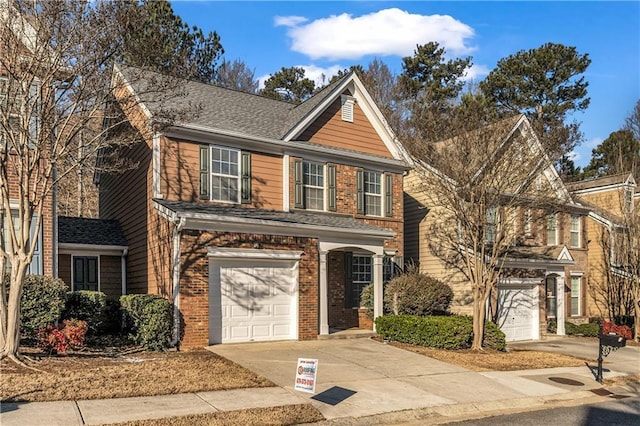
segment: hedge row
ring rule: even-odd
[[[74,319],[87,322],[89,336],[110,333],[124,333],[129,335],[133,341],[149,350],[162,350],[169,346],[173,328],[173,306],[171,302],[157,295],[136,294],[123,296],[118,300],[107,299],[105,293],[93,291],[81,291],[69,292],[68,287],[62,280],[40,275],[27,275],[24,282],[21,303],[21,333],[24,338],[35,339],[38,331],[48,326],[57,324],[62,320]],[[5,281],[8,287],[10,277],[6,276]]]
[[[423,316],[401,315],[389,315],[379,317],[375,320],[377,333],[386,340],[408,343],[428,347],[453,350],[470,348],[473,338],[473,327],[472,318],[468,316]],[[484,347],[500,350],[505,350],[506,346],[504,333],[494,324],[488,321],[485,324]]]
[[[598,337],[600,325],[597,323],[587,323],[578,325],[567,321],[565,324],[565,333],[568,335],[580,335],[590,337]],[[547,328],[548,333],[557,333],[557,325],[556,321],[549,321]]]

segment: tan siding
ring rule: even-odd
[[[300,135],[299,140],[308,141],[328,146],[342,148],[375,155],[387,157],[393,157],[382,140],[357,103],[354,106],[354,119],[352,123],[343,121],[341,117],[341,101],[338,99],[325,111]]]
[[[72,285],[71,276],[71,254],[60,254],[58,257],[58,277],[64,281],[71,290]]]
[[[151,140],[138,143],[129,149],[122,149],[120,157],[129,159],[137,165],[135,169],[119,174],[102,174],[100,185],[99,208],[101,218],[118,220],[129,243],[129,251],[127,259],[127,293],[147,293],[152,285],[148,272],[148,226],[150,211],[151,177]],[[140,119],[144,116],[140,113],[131,119]]]
[[[121,261],[121,257],[117,256],[100,255],[100,291],[104,293],[111,298],[116,298],[120,296],[122,292]]]
[[[201,144],[194,143],[182,140],[174,140],[162,137],[161,162],[162,166],[161,181],[161,191],[168,200],[201,201],[199,197],[199,148]],[[257,208],[276,209],[282,209],[282,157],[280,156],[251,152],[252,198],[252,206]]]

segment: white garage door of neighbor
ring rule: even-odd
[[[291,262],[271,262],[267,263],[252,261],[254,262],[236,262],[233,266],[226,262],[224,266],[215,268],[211,291],[214,293],[211,308],[210,325],[213,329],[210,337],[211,343],[226,343],[297,339],[297,292],[298,270]]]
[[[538,324],[538,290],[536,285],[524,285],[516,287],[500,287],[498,293],[498,326],[505,334],[506,341],[515,341],[539,339]]]

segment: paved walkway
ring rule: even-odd
[[[478,373],[367,339],[296,342],[258,343],[214,346],[209,349],[266,377],[279,386],[271,388],[258,388],[150,397],[32,403],[2,403],[1,425],[65,425],[100,424],[260,407],[276,406],[311,402],[330,421],[338,424],[369,423],[374,422],[395,423],[423,418],[446,417],[451,419],[508,409],[542,407],[561,402],[595,402],[603,398],[590,390],[602,390],[587,366],[510,372],[490,372]],[[293,391],[296,361],[298,357],[319,359],[318,382],[315,395]],[[609,356],[605,378],[623,375],[615,361],[622,353],[640,361],[640,348],[624,348]]]

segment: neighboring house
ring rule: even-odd
[[[164,110],[189,105],[197,105],[197,112],[120,153],[138,163],[138,168],[124,173],[99,176],[100,217],[119,221],[128,242],[127,271],[127,293],[157,293],[174,301],[177,325],[181,323],[181,347],[194,347],[217,343],[293,339],[314,339],[338,329],[367,326],[359,320],[360,293],[365,286],[374,282],[375,314],[382,314],[382,281],[394,272],[394,264],[402,265],[403,235],[402,175],[407,169],[407,156],[359,79],[352,72],[298,106],[285,102],[195,82],[184,82],[185,96],[161,103],[143,97],[144,85],[157,75],[130,68],[116,67],[114,78],[126,82],[139,103],[138,114],[129,115],[130,123],[145,135]]]
[[[24,104],[29,103],[29,110],[37,111],[41,107],[43,87],[37,77],[30,78],[30,83],[25,84],[29,95],[23,97],[20,85],[25,82],[10,78],[7,70],[0,66],[0,168],[7,177],[7,184],[8,206],[3,204],[0,210],[0,222],[5,250],[11,250],[8,232],[11,221],[19,230],[18,212],[19,180],[16,170],[20,163],[16,161],[16,151],[13,147],[21,142],[21,129],[28,129],[29,136],[24,138],[31,142],[41,129],[36,112],[31,117],[21,114]],[[30,231],[30,238],[37,238],[37,245],[27,273],[36,274],[55,275],[57,271],[56,256],[56,236],[55,229],[56,205],[55,194],[51,193],[44,199],[42,213],[42,225],[36,236],[35,213]],[[30,55],[34,44],[35,30],[27,19],[18,19],[9,12],[8,0],[0,0],[0,30],[9,30],[15,38],[17,51],[22,55]],[[6,210],[11,211],[14,221],[5,220]],[[11,24],[1,22],[7,19],[12,19]],[[29,183],[35,182],[37,177],[33,176]]]
[[[625,173],[616,175],[590,179],[566,184],[568,188],[580,202],[591,209],[587,223],[587,232],[590,286],[587,304],[588,315],[609,319],[613,316],[633,316],[633,304],[628,285],[624,262],[629,260],[621,252],[625,249],[619,236],[625,229],[625,215],[637,213],[636,206],[640,193],[636,191],[637,184],[632,174]]]
[[[72,291],[85,290],[104,292],[108,298],[117,298],[122,295],[126,294],[126,258],[128,250],[127,242],[117,221],[97,219],[58,216],[58,253],[59,277],[67,283]]]
[[[489,309],[492,316],[505,334],[507,341],[538,339],[545,335],[548,323],[553,320],[558,323],[558,334],[564,334],[564,320],[587,321],[585,307],[588,277],[587,243],[585,229],[585,221],[588,210],[574,202],[553,166],[549,164],[536,179],[535,189],[548,193],[556,207],[551,211],[533,208],[519,208],[514,212],[501,212],[498,208],[484,226],[499,228],[501,215],[517,215],[513,221],[516,235],[512,237],[497,286],[498,294],[491,297]],[[448,215],[446,207],[430,194],[438,193],[427,186],[450,179],[434,168],[416,161],[417,167],[405,176],[405,258],[420,265],[420,270],[441,279],[452,287],[454,294],[451,311],[457,314],[472,314],[473,301],[469,282],[464,275],[435,252],[438,245],[430,231],[433,225]],[[541,152],[542,148],[527,119],[521,116],[513,118],[505,128],[504,147],[514,143],[536,147],[530,151],[514,146],[522,152]],[[452,236],[457,233],[455,219],[451,225]]]

